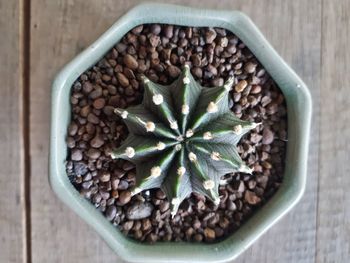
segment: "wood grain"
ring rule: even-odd
[[[350,1],[324,1],[323,5],[323,21],[322,26],[323,30],[322,43],[323,50],[322,55],[321,120],[320,170],[317,235],[317,262],[348,262],[350,253],[350,193],[348,189],[350,185],[350,105],[349,88],[350,78],[350,54],[349,50],[350,30]]]
[[[47,168],[50,96],[50,87],[53,77],[63,65],[94,40],[131,7],[143,1],[117,1],[112,0],[94,1],[90,0],[82,1],[61,0],[56,1],[32,0],[31,17],[31,95],[30,117],[31,127],[31,147],[32,165],[31,172],[33,176],[31,184],[32,214],[32,262],[122,262],[93,231],[54,196],[47,183]],[[314,0],[305,2],[301,0],[284,2],[278,1],[255,1],[251,0],[225,1],[196,0],[188,1],[170,1],[170,2],[210,8],[233,9],[243,10],[253,19],[277,50],[305,81],[311,89],[315,106],[314,110],[312,146],[310,152],[308,186],[304,198],[294,210],[237,260],[237,262],[314,262],[316,251],[316,212],[317,190],[319,126],[320,70],[319,66],[321,49],[321,2]]]
[[[0,1],[0,34],[1,38],[0,43],[0,89],[1,93],[0,98],[1,111],[0,112],[0,147],[1,151],[0,168],[0,262],[22,262],[25,258],[24,254],[25,250],[25,234],[23,226],[24,211],[23,188],[23,154],[22,133],[20,121],[21,103],[20,77],[19,62],[20,64],[19,41],[20,26],[19,19],[19,6],[18,1]]]

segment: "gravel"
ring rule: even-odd
[[[138,26],[129,32],[95,65],[80,76],[72,86],[71,102],[72,108],[72,119],[67,131],[67,145],[69,152],[66,167],[69,178],[78,191],[106,216],[106,218],[126,235],[143,242],[172,241],[215,242],[226,237],[235,231],[277,191],[283,179],[287,134],[287,123],[286,106],[283,95],[274,82],[246,46],[234,35],[221,28],[196,28],[151,24]],[[229,76],[234,76],[234,88],[231,92],[233,102],[232,111],[240,118],[261,123],[258,127],[242,138],[238,145],[239,154],[250,167],[254,167],[253,175],[234,173],[223,176],[219,187],[220,203],[217,207],[201,195],[193,194],[183,202],[176,216],[172,219],[170,215],[169,203],[162,191],[158,189],[143,192],[131,198],[131,189],[135,185],[136,175],[135,167],[132,163],[122,160],[112,160],[110,156],[112,149],[118,147],[128,134],[127,129],[122,120],[113,113],[115,107],[123,108],[141,103],[144,90],[140,81],[142,74],[161,84],[169,84],[179,75],[184,64],[188,64],[194,77],[204,86],[220,86]]]

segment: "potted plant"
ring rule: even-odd
[[[235,258],[294,206],[301,196],[305,187],[307,152],[311,113],[311,98],[305,85],[277,54],[249,19],[238,11],[211,11],[164,4],[143,4],[134,8],[121,18],[94,43],[63,68],[54,81],[52,93],[52,113],[50,157],[50,184],[60,198],[99,233],[113,250],[126,260],[134,262],[188,262],[196,255],[195,261],[218,262]],[[274,189],[264,204],[259,195],[266,185],[265,169],[282,171],[267,161],[270,152],[283,164],[285,143],[287,145],[283,181],[274,181]],[[280,134],[277,139],[281,148],[271,147],[271,131],[266,125],[270,122],[276,125],[283,120],[282,133],[286,131],[285,112],[288,116],[288,143]],[[273,84],[265,97],[260,94],[270,76]],[[249,159],[249,154],[256,151],[260,165]],[[259,105],[261,112],[248,111],[247,105]],[[237,206],[243,206],[247,213],[236,213]],[[242,204],[237,198],[244,198],[249,205]],[[238,173],[233,181],[225,182],[233,178],[232,172]],[[267,70],[269,76],[259,79]],[[206,55],[197,57],[205,49]],[[256,150],[255,143],[264,150]],[[187,27],[174,30],[174,26]],[[126,43],[117,44],[122,38]],[[248,136],[250,141],[241,141]],[[152,221],[146,219],[152,214]],[[262,114],[267,111],[270,117]],[[270,103],[273,98],[277,104]],[[166,227],[174,230],[165,231]]]

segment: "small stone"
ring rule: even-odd
[[[84,93],[88,94],[89,93],[93,90],[93,85],[89,82],[85,82],[83,85],[83,89]]]
[[[248,190],[245,193],[244,198],[246,202],[252,205],[256,205],[256,204],[260,203],[261,199],[253,192]]]
[[[272,143],[274,139],[274,136],[273,132],[269,129],[268,128],[264,128],[262,138],[262,143],[266,145],[267,145]]]
[[[159,35],[161,31],[161,26],[158,24],[153,24],[152,26],[151,24],[150,32],[156,35]]]
[[[251,90],[250,93],[253,94],[259,94],[260,93],[262,88],[261,87],[260,85],[253,85]]]
[[[257,65],[255,63],[251,62],[247,62],[244,67],[244,70],[248,73],[254,73]]]
[[[106,211],[106,216],[107,220],[111,221],[115,218],[117,211],[117,210],[116,206],[112,205],[113,206],[109,206]]]
[[[132,56],[130,54],[126,54],[124,57],[123,62],[124,60],[125,65],[129,68],[133,70],[136,70],[138,67],[138,63],[136,59]]]
[[[207,228],[204,229],[204,235],[206,239],[206,240],[210,241],[214,240],[216,235],[215,236],[215,231],[212,229],[207,227]]]
[[[83,175],[87,174],[88,170],[88,169],[87,165],[83,162],[74,162],[74,173],[77,175],[85,176]]]
[[[92,123],[95,124],[99,124],[99,119],[95,114],[91,113],[89,113],[87,117],[87,120]]]
[[[140,26],[135,27],[132,29],[132,33],[136,34],[136,35],[141,33],[143,29],[143,25],[138,25]]]
[[[118,204],[122,206],[130,202],[131,198],[131,192],[127,190],[125,191],[120,192],[119,197]]]
[[[215,30],[211,28],[209,28],[209,29],[205,31],[205,41],[208,45],[209,44],[213,43],[214,39],[216,38],[217,34]]]
[[[247,86],[248,84],[246,80],[242,80],[240,81],[239,81],[235,87],[235,91],[239,93],[243,91]]]
[[[95,109],[102,109],[105,105],[106,102],[104,98],[99,98],[95,100],[94,99],[93,106]]]
[[[149,41],[152,47],[157,47],[159,45],[160,41],[160,37],[156,35],[152,35],[149,37]]]
[[[175,78],[179,76],[181,72],[181,71],[178,67],[171,65],[167,68],[168,74],[171,76],[169,77]]]
[[[134,224],[134,221],[125,221],[127,222],[123,223],[122,228],[123,226],[123,230],[127,231],[131,230]]]
[[[90,106],[88,105],[84,106],[86,107],[81,108],[80,112],[80,116],[84,118],[86,118],[90,112],[91,110],[90,111]]]
[[[129,185],[129,183],[125,180],[120,180],[117,188],[119,190],[124,190],[128,189]]]
[[[171,38],[173,37],[173,25],[167,25],[166,27],[165,25],[164,32],[164,36],[170,39]]]
[[[216,78],[212,80],[212,85],[216,87],[219,87],[224,85],[224,81],[223,78]]]
[[[100,172],[99,176],[99,180],[102,182],[108,182],[110,179],[110,173],[107,171],[103,171],[101,172]]]
[[[99,150],[92,148],[90,148],[86,153],[87,156],[91,159],[98,159],[100,157],[101,153]]]
[[[121,86],[125,87],[129,86],[129,81],[123,73],[117,73],[117,78]]]
[[[74,161],[81,161],[83,157],[82,151],[78,149],[73,149],[71,153],[71,159]]]
[[[201,242],[203,240],[203,236],[202,235],[198,233],[199,234],[195,234],[194,237],[194,241],[199,242]]]
[[[71,122],[68,128],[68,132],[70,136],[74,136],[77,132],[78,130],[78,126],[75,122]]]
[[[96,135],[90,142],[90,146],[94,148],[99,148],[104,144],[104,140],[102,135],[98,134],[96,134]]]
[[[134,203],[127,209],[126,216],[129,220],[139,220],[151,216],[152,212],[154,208],[153,205],[148,202],[136,202],[138,203]]]

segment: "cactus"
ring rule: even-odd
[[[255,128],[258,124],[238,119],[230,110],[230,100],[229,93],[234,82],[233,78],[228,79],[223,86],[210,88],[202,87],[194,79],[190,72],[189,67],[185,66],[179,78],[167,87],[152,82],[144,76],[142,80],[144,85],[144,101],[139,105],[123,109],[116,108],[115,112],[123,119],[129,131],[129,135],[119,148],[112,152],[112,158],[120,158],[133,162],[136,166],[136,185],[132,192],[133,195],[147,189],[160,188],[164,191],[171,205],[171,215],[175,215],[182,201],[194,192],[204,195],[218,205],[220,201],[218,190],[220,177],[228,173],[237,171],[251,173],[252,169],[245,165],[238,154],[236,146],[241,137],[251,129]]]

